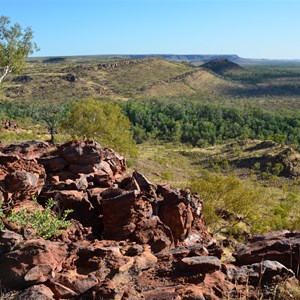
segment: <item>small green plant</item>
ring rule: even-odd
[[[253,168],[255,171],[259,171],[261,169],[261,165],[260,162],[256,162],[253,167]]]
[[[4,225],[1,221],[5,216],[5,213],[4,215],[2,207],[3,203],[0,201],[0,230],[3,230],[4,229]]]
[[[14,211],[9,215],[8,220],[16,224],[20,228],[18,229],[24,228],[29,225],[34,231],[34,237],[41,237],[45,239],[49,239],[53,236],[57,236],[61,233],[61,229],[69,227],[71,224],[71,222],[66,220],[67,216],[73,211],[71,210],[65,210],[61,217],[54,214],[52,210],[56,203],[54,199],[49,199],[46,204],[45,209],[41,211],[38,207],[38,205],[36,202],[36,208],[33,210],[27,208],[23,208],[18,211]]]
[[[278,175],[283,171],[284,167],[282,163],[277,163],[272,167],[271,171],[273,175],[274,174],[276,176]]]

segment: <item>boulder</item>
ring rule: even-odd
[[[255,286],[262,284],[278,283],[283,281],[290,277],[294,277],[295,276],[294,272],[286,267],[280,263],[276,261],[265,260],[260,263],[256,263],[249,265],[244,265],[239,268],[230,268],[227,270],[228,276],[232,282],[236,282],[240,284],[245,284],[249,283]]]
[[[51,289],[43,284],[38,284],[40,285],[35,285],[28,288],[23,291],[17,296],[16,300],[38,300],[36,299],[43,300],[54,300],[54,294]]]
[[[44,282],[49,279],[54,277],[56,273],[62,271],[62,264],[67,255],[67,245],[62,243],[46,241],[42,239],[28,240],[20,244],[17,249],[1,255],[0,266],[0,276],[2,284],[7,288],[16,289],[21,289],[35,284]]]
[[[1,151],[3,153],[10,156],[12,155],[16,155],[20,157],[20,158],[24,158],[30,160],[36,159],[41,157],[44,153],[46,153],[50,150],[50,146],[49,143],[41,141],[31,141],[27,142],[23,142],[15,144],[11,144],[4,147]]]
[[[142,244],[146,244],[150,245],[151,249],[155,254],[165,249],[169,249],[174,246],[174,242],[172,233],[169,227],[168,227],[163,223],[160,220],[157,216],[153,216],[142,220],[138,223],[134,233],[134,239],[137,243]]]
[[[35,159],[29,160],[31,159],[22,158],[15,154],[9,155],[4,154],[0,153],[0,186],[2,190],[5,200],[7,200],[11,198],[18,201],[22,201],[27,199],[31,199],[32,195],[39,195],[45,183],[46,175],[45,171],[42,165],[39,165]]]
[[[62,157],[56,156],[43,156],[37,160],[42,165],[43,165],[47,173],[59,172],[63,170],[67,165],[67,163]]]
[[[190,193],[184,194],[183,191],[178,190],[164,187],[164,189],[161,187],[160,186],[159,190],[164,199],[158,203],[158,215],[162,222],[170,228],[172,232],[175,244],[184,241],[189,235],[192,228],[193,223],[194,219],[194,214],[197,218],[195,211],[193,215],[193,213],[196,209],[191,205],[192,201],[196,207],[199,200],[195,196],[193,200]]]
[[[0,231],[0,255],[4,254],[11,251],[23,241],[23,237],[19,234],[15,232],[8,230],[4,230]]]
[[[183,258],[176,264],[176,268],[182,272],[187,273],[199,273],[204,274],[216,271],[220,269],[221,269],[221,262],[217,257],[209,256],[196,256],[194,257],[187,257]]]
[[[131,220],[134,209],[134,205],[140,195],[139,191],[127,191],[115,197],[109,198],[101,199],[101,203],[103,215],[103,224],[104,228],[103,233],[103,237],[109,239],[122,240],[128,238],[132,233],[136,227],[135,223]]]
[[[293,232],[285,231],[284,232],[280,231],[281,232],[273,232],[265,235],[261,235],[252,239],[249,244],[238,246],[233,254],[236,260],[236,265],[249,265],[255,263],[260,263],[265,260],[270,260],[279,262],[285,266],[286,268],[291,269],[295,272],[298,270],[300,262],[299,258],[300,256],[299,250],[300,248],[300,231]]]

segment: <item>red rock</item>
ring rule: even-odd
[[[171,230],[167,226],[163,224],[157,216],[153,216],[148,219],[144,219],[139,222],[134,234],[136,242],[142,244],[147,244],[151,246],[151,250],[155,253],[159,252],[165,249],[170,249],[174,245],[173,240],[173,236]]]
[[[89,202],[88,198],[87,193],[83,191],[71,190],[54,190],[47,193],[43,193],[43,196],[47,198],[51,198],[55,199],[58,203],[59,208],[62,210],[71,209],[74,211],[70,213],[69,217],[80,221],[84,224],[87,224],[90,219],[86,219],[93,216],[93,205]]]
[[[0,255],[4,254],[11,251],[19,244],[23,241],[23,237],[19,234],[12,231],[6,230],[2,230],[0,233]]]
[[[136,190],[141,191],[141,190],[135,178],[131,176],[123,178],[122,179],[118,184],[118,186],[122,189],[124,189],[128,191],[131,190]]]
[[[85,174],[93,173],[97,171],[97,169],[93,166],[95,165],[83,165],[75,164],[71,164],[68,166],[68,170],[73,173],[76,174],[82,173]]]
[[[154,185],[142,174],[136,171],[134,171],[132,175],[138,185],[140,190],[153,196],[156,196],[156,189],[155,185]]]
[[[249,265],[255,263],[259,263],[264,260],[269,260],[278,261],[286,267],[293,270],[295,272],[297,272],[300,261],[299,259],[300,255],[300,232],[280,232],[274,232],[254,238],[253,241],[246,245],[238,246],[236,250],[233,254],[236,260],[236,265]]]
[[[123,291],[111,280],[107,279],[107,280],[98,285],[84,295],[82,296],[84,300],[100,300],[107,299],[116,300],[120,300],[122,299]]]
[[[176,291],[180,296],[182,300],[205,300],[208,299],[204,297],[203,292],[203,288],[195,285],[190,285],[177,289]]]
[[[181,300],[181,298],[177,292],[176,292],[174,287],[166,287],[162,288],[158,288],[154,290],[151,290],[143,292],[144,299],[147,300]]]
[[[286,280],[287,278],[295,276],[294,272],[286,267],[280,263],[276,261],[265,260],[260,263],[253,263],[255,264],[241,266],[240,268],[231,268],[227,269],[228,276],[233,283],[245,284],[249,283],[255,286],[262,284],[277,284]]]
[[[51,266],[50,266],[46,264],[40,264],[36,266],[35,266],[32,268],[25,274],[24,279],[25,281],[30,282],[36,283],[40,283],[44,282],[53,277],[54,277],[54,273]]]
[[[92,181],[95,187],[103,187],[101,188],[107,187],[111,187],[113,184],[112,178],[105,172],[101,170],[97,170],[97,174],[96,172],[92,177]]]
[[[51,287],[51,291],[54,293],[55,297],[55,298],[62,299],[70,298],[78,296],[78,294],[74,291],[67,287],[57,282],[50,281],[49,286]]]
[[[32,173],[24,171],[17,171],[12,173],[7,174],[4,180],[5,182],[5,187],[7,192],[14,193],[23,192],[26,190],[30,191],[33,190],[33,191],[37,188],[39,176],[34,173]]]
[[[177,263],[176,267],[181,271],[187,273],[199,273],[204,274],[208,273],[213,272],[220,269],[221,268],[221,264],[220,260],[216,257],[210,256],[196,256],[194,257],[187,257],[183,258]]]
[[[37,274],[35,277],[34,273],[35,269],[28,274],[28,279],[33,278],[35,283],[38,283],[39,281],[44,282],[46,278],[50,278],[54,276],[56,272],[60,272],[62,268],[62,264],[67,255],[67,246],[61,243],[46,241],[42,239],[33,240],[27,241],[19,245],[18,249],[5,254],[1,256],[0,265],[0,276],[2,284],[7,288],[20,289],[33,284],[30,281],[26,280],[26,274],[31,270],[36,267]],[[39,266],[44,266],[40,268]]]
[[[11,144],[4,147],[1,152],[5,154],[12,155],[17,155],[22,158],[24,157],[25,158],[31,160],[41,157],[44,153],[48,152],[50,148],[50,146],[48,143],[40,141],[32,141],[28,142],[24,142],[16,144]]]
[[[188,236],[192,227],[193,222],[194,218],[193,217],[192,208],[187,200],[187,198],[183,196],[178,192],[170,190],[169,192],[165,192],[163,200],[159,202],[159,210],[158,215],[162,221],[164,223],[171,229],[174,239],[175,243],[185,240]]]
[[[2,165],[0,162],[0,185],[2,188],[6,199],[7,198],[12,198],[21,201],[26,199],[30,199],[32,195],[38,195],[40,192],[45,182],[46,175],[43,166],[39,165],[35,160],[28,160],[24,158],[20,159],[8,161],[9,160],[2,161]],[[1,161],[1,155],[0,158]]]
[[[26,289],[21,293],[20,293],[16,299],[17,300],[54,300],[54,293],[46,286],[42,284],[38,285],[35,285],[30,287]]]
[[[152,268],[156,265],[157,261],[157,258],[149,251],[144,251],[136,257],[135,256],[135,261],[134,265],[137,270],[142,271],[140,270],[145,270],[151,268]]]
[[[91,165],[99,163],[101,160],[101,150],[102,152],[100,145],[96,142],[88,141],[84,142],[80,141],[72,141],[70,142],[62,145],[58,147],[58,155],[63,158],[63,159],[69,163],[79,163],[83,165]]]
[[[135,224],[130,222],[132,214],[133,207],[139,195],[139,191],[128,191],[114,198],[102,199],[101,203],[103,214],[103,224],[104,228],[103,233],[104,238],[119,240],[125,239],[133,232],[135,228]],[[122,207],[122,209],[119,208]]]
[[[59,172],[63,170],[67,165],[67,162],[62,158],[58,156],[46,156],[38,159],[38,162],[42,165],[43,165],[47,173]]]
[[[55,279],[55,282],[60,284],[61,287],[64,286],[79,295],[87,291],[99,283],[95,275],[93,274],[84,275],[80,274],[73,270],[69,270],[67,271],[59,274],[58,278]],[[61,290],[61,292],[67,292],[62,290]]]

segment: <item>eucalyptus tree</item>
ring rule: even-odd
[[[23,69],[26,63],[26,58],[35,51],[39,50],[36,44],[32,41],[33,37],[33,30],[29,27],[22,29],[21,25],[17,23],[11,24],[9,17],[1,16],[0,19],[0,85],[6,77],[11,73],[16,74],[20,73]]]

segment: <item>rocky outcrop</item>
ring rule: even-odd
[[[202,217],[202,201],[188,190],[177,189],[165,184],[157,185],[153,184],[142,174],[136,171],[131,174],[127,172],[125,159],[111,149],[104,149],[96,142],[73,141],[57,146],[54,150],[47,143],[32,142],[8,146],[2,145],[0,156],[1,165],[0,182],[5,213],[26,206],[30,211],[30,196],[35,193],[41,210],[49,196],[56,200],[55,210],[60,213],[71,207],[71,226],[61,232],[61,235],[47,240],[35,238],[24,230],[16,232],[14,223],[0,233],[0,280],[6,291],[17,290],[17,299],[186,299],[243,299],[246,294],[254,300],[259,286],[260,295],[264,294],[263,284],[268,287],[268,291],[277,284],[278,280],[292,278],[298,272],[299,242],[298,233],[283,232],[254,238],[249,245],[238,248],[235,253],[236,261],[235,265],[221,261],[222,250],[206,230]]]
[[[2,123],[2,128],[7,129],[5,130],[16,131],[18,130],[18,124],[16,123],[17,122],[9,119],[4,119],[0,122]]]
[[[156,59],[158,58],[145,58],[143,59],[131,59],[115,61],[114,62],[102,63],[98,65],[98,70],[106,70],[110,69],[123,67],[129,65],[139,64],[147,62],[151,62],[149,61]]]
[[[65,75],[60,76],[62,77],[61,78],[71,83],[73,83],[77,80],[76,75],[69,73]]]
[[[246,265],[256,263],[260,263],[266,260],[271,260],[279,262],[288,268],[293,270],[295,273],[299,273],[300,255],[299,248],[300,250],[300,232],[279,231],[281,232],[274,232],[259,236],[252,239],[249,244],[238,247],[233,255],[236,259],[236,265]]]
[[[0,157],[0,193],[2,200],[7,204],[13,201],[15,202],[30,199],[34,195],[38,195],[41,191],[45,183],[46,177],[46,173],[42,165],[37,162],[36,158],[48,149],[48,144],[40,142],[34,142],[30,143],[24,143],[17,145],[4,146],[1,150]]]

